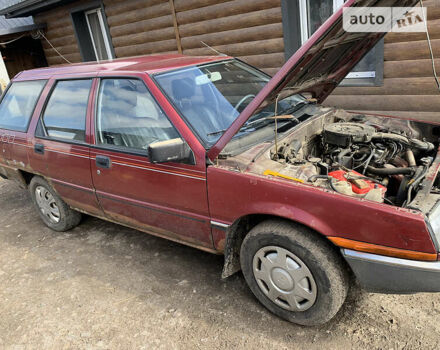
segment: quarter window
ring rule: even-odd
[[[86,80],[78,80],[58,81],[48,101],[42,120],[43,124],[43,128],[47,136],[51,137],[76,141],[85,141],[85,130],[86,118],[88,99],[92,82],[91,78]]]
[[[144,83],[136,79],[102,79],[99,90],[96,120],[96,138],[98,144],[123,147],[140,150],[146,150],[150,143],[178,138],[179,134],[162,111],[144,84]]]
[[[0,105],[0,128],[25,132],[27,129],[29,121],[41,92],[46,83],[46,80],[38,80],[34,81],[14,82],[9,88],[3,98]]]

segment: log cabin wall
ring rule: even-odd
[[[174,0],[183,53],[189,55],[212,55],[213,51],[203,45],[202,41],[223,53],[240,58],[245,61],[264,70],[270,74],[274,74],[285,61],[280,0],[237,0],[229,1],[207,0]]]
[[[47,38],[58,51],[72,63],[80,62],[82,61],[72,22],[70,15],[70,9],[74,6],[70,5],[70,6],[57,7],[52,10],[41,13],[34,16],[35,23],[44,23],[48,26],[45,31],[45,35]],[[47,42],[47,41],[43,39],[41,40],[46,57],[47,62],[49,66],[66,63]]]
[[[116,57],[125,57],[149,54],[179,52],[189,55],[212,55],[213,51],[202,45],[202,41],[223,53],[238,57],[272,74],[285,62],[280,0],[234,0],[230,1],[220,0],[104,0],[105,12]],[[46,37],[70,62],[80,62],[81,58],[70,15],[72,9],[88,1],[78,1],[66,6],[60,7],[35,15],[36,23],[47,23]],[[66,63],[43,39],[43,44],[49,65]]]
[[[103,0],[113,46],[117,57],[124,57],[157,53],[180,52],[189,55],[213,55],[212,51],[203,45],[202,41],[223,53],[237,57],[273,75],[285,61],[281,7],[280,0]],[[426,37],[424,33],[390,33],[385,37],[384,66],[384,86],[374,87],[340,87],[327,99],[326,104],[353,110],[363,110],[440,121],[440,103],[439,92],[434,82]],[[47,23],[46,36],[56,48],[71,62],[80,62],[81,58],[70,15],[70,10],[88,1],[78,1],[35,15],[36,23]],[[424,4],[428,7],[429,28],[435,56],[440,57],[440,0],[425,0]],[[48,43],[42,40],[49,66],[65,62]],[[440,73],[440,58],[435,61],[437,68]]]
[[[408,117],[426,120],[440,121],[440,93],[433,76],[432,62],[425,33],[389,33],[385,36],[384,57],[384,77],[383,86],[377,87],[340,87],[326,100],[325,104],[351,110],[371,111],[375,113]],[[440,74],[440,0],[426,0],[422,3],[427,7],[428,21],[428,26],[433,48],[437,72]]]
[[[104,0],[105,11],[115,52],[117,57],[125,57],[149,54],[166,53],[173,52],[177,53],[178,49],[173,22],[173,18],[169,0]]]

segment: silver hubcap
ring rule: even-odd
[[[283,248],[275,246],[267,246],[259,250],[255,255],[253,261],[253,273],[259,287],[268,298],[277,305],[289,311],[305,311],[314,305],[317,295],[317,289],[315,281],[310,271],[303,261],[294,254]]]
[[[35,193],[36,201],[41,212],[53,223],[58,223],[60,220],[60,212],[55,200],[51,193],[43,186],[36,186]]]

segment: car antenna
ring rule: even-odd
[[[205,42],[201,41],[200,41],[202,44],[216,53],[217,53],[218,56],[228,56],[225,54],[220,52],[207,44]]]
[[[432,45],[428,27],[427,19],[425,15],[424,8],[423,0],[420,0],[420,5],[422,9],[422,14],[425,27],[428,45],[429,47],[432,64],[433,73],[436,84],[439,90],[440,90],[440,82],[436,71],[435,60]]]
[[[274,141],[275,145],[275,155],[274,153],[275,160],[278,160],[278,137],[277,130],[278,128],[277,123],[278,117],[277,119],[278,106],[278,102],[280,94],[279,94],[276,96],[275,105],[274,117],[275,121],[275,137]]]

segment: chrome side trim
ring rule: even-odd
[[[89,156],[82,155],[66,152],[59,151],[57,150],[53,150],[48,148],[44,149],[49,152],[61,154],[71,156],[83,158],[87,159],[91,159],[90,158]]]
[[[13,142],[9,142],[8,144],[10,144],[17,145],[29,148],[32,148],[32,146],[30,145],[17,143]]]
[[[431,271],[436,272],[440,272],[440,261],[426,262],[428,261],[420,261],[403,259],[385,256],[361,252],[356,251],[347,249],[341,249],[342,253],[344,257],[358,260],[374,262],[387,265],[407,268],[409,269]]]
[[[231,226],[230,225],[219,222],[212,220],[211,219],[210,224],[213,226],[215,226],[221,229],[227,229]]]
[[[115,161],[111,162],[120,166],[124,166],[134,168],[136,168],[148,171],[163,173],[165,174],[178,176],[187,178],[194,179],[202,181],[206,181],[206,179],[204,178],[187,175],[173,173],[173,172],[164,171],[157,169],[148,168],[144,167],[141,167],[133,165],[122,163]]]

